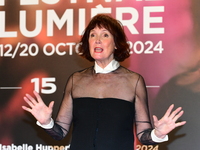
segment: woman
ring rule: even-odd
[[[23,109],[31,113],[37,120],[37,124],[43,127],[51,136],[57,140],[60,140],[66,136],[73,121],[73,130],[70,150],[133,150],[133,141],[134,143],[133,128],[135,124],[137,136],[141,143],[146,144],[155,144],[159,142],[167,140],[167,134],[173,129],[186,123],[185,121],[177,123],[175,122],[182,116],[183,112],[179,107],[172,113],[173,105],[170,106],[163,118],[158,121],[157,117],[153,115],[155,129],[153,129],[150,120],[148,106],[146,86],[142,76],[121,66],[119,63],[120,62],[129,57],[129,46],[121,24],[116,20],[105,14],[99,14],[94,17],[89,24],[86,29],[81,40],[81,45],[79,48],[81,55],[90,61],[94,61],[95,62],[94,66],[72,74],[67,83],[63,100],[57,117],[55,123],[51,117],[54,102],[51,102],[47,108],[38,93],[34,92],[36,99],[27,94],[24,99],[30,107],[22,106]]]

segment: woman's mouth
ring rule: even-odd
[[[103,49],[99,47],[96,47],[94,50],[94,52],[99,53],[103,52]]]

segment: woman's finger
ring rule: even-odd
[[[49,105],[49,107],[52,111],[54,105],[54,101],[51,101]]]
[[[164,117],[169,117],[171,113],[173,108],[174,108],[174,104],[173,104],[171,105],[170,105],[165,114]]]
[[[177,117],[177,115],[182,109],[182,107],[180,107],[178,108],[171,113],[169,117],[169,118],[173,119],[176,115]]]
[[[33,110],[25,106],[22,106],[22,108],[26,111],[30,112],[31,114],[32,111]]]
[[[176,127],[182,126],[182,125],[186,124],[186,121],[184,121],[176,123]]]
[[[31,102],[32,102],[33,105],[36,105],[38,103],[35,98],[34,99],[31,95],[27,94],[26,95],[27,99]]]
[[[156,127],[158,123],[158,119],[157,116],[153,115],[154,126],[155,125]]]
[[[181,111],[175,116],[174,117],[173,119],[175,123],[183,114],[185,112],[183,110]]]
[[[34,94],[37,99],[37,100],[39,103],[43,103],[43,101],[40,95],[38,95],[40,94],[35,91],[33,91]]]
[[[32,108],[34,107],[34,104],[26,97],[24,97],[25,102]]]

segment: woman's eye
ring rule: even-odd
[[[90,34],[90,37],[94,37],[94,34]]]
[[[104,37],[108,37],[109,35],[108,34],[104,34]]]

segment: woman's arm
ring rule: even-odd
[[[147,145],[151,144],[155,144],[159,141],[165,141],[167,134],[177,127],[184,125],[186,122],[184,121],[176,123],[177,121],[183,114],[182,108],[180,107],[173,111],[171,110],[175,107],[172,104],[168,109],[163,117],[159,120],[157,118],[154,114],[153,119],[155,128],[152,127],[150,118],[149,113],[148,102],[146,86],[143,78],[140,76],[138,79],[136,87],[135,108],[136,106],[136,128],[137,136],[141,143]],[[160,139],[158,140],[154,141],[156,140],[154,139]]]
[[[38,93],[34,91],[35,98],[31,96],[28,93],[24,98],[25,102],[29,105],[29,107],[25,106],[22,106],[23,109],[29,112],[36,118],[37,122],[37,124],[43,128],[44,128],[45,131],[54,138],[54,139],[59,140],[63,139],[67,134],[71,124],[72,116],[72,99],[71,94],[72,84],[72,76],[71,76],[68,81],[66,85],[64,96],[62,102],[57,116],[55,122],[52,118],[52,115],[54,102],[53,101],[48,105],[50,106],[46,106],[41,97]]]

